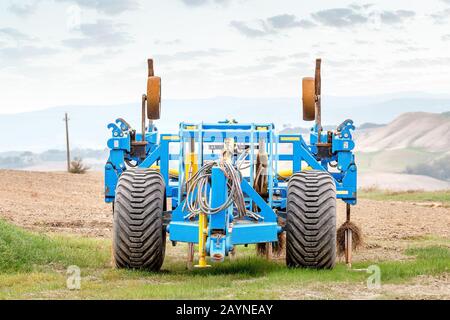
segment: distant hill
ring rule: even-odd
[[[416,165],[407,166],[405,172],[406,173],[410,174],[427,175],[433,177],[437,179],[448,181],[450,182],[450,154],[446,154],[448,155],[443,156],[431,161],[427,161]]]
[[[360,173],[358,177],[358,185],[362,188],[373,188],[399,191],[418,190],[430,191],[443,190],[450,190],[450,182],[437,179],[429,176],[408,174],[404,174],[385,172],[381,172],[379,173]]]
[[[135,127],[139,128],[140,106],[139,100],[128,104],[100,106],[65,106],[30,112],[15,114],[0,114],[0,128],[7,134],[7,138],[0,139],[0,151],[9,151],[14,150],[40,152],[50,149],[64,149],[65,145],[63,115],[67,111],[71,120],[69,121],[71,142],[73,148],[103,149],[110,134],[106,127],[108,123],[122,116]],[[240,122],[272,122],[281,130],[284,126],[290,128],[309,128],[313,123],[301,121],[301,98],[249,98],[217,97],[215,98],[183,100],[162,100],[162,119],[156,122],[162,132],[176,132],[180,121],[205,122],[214,122],[233,117]],[[441,96],[416,93],[405,93],[374,96],[344,97],[323,96],[323,125],[336,125],[348,118],[354,119],[356,126],[369,122],[376,123],[388,123],[404,112],[427,110],[431,112],[442,112],[450,110],[450,96]]]
[[[406,189],[422,189],[429,190],[450,188],[450,174],[448,173],[450,157],[450,113],[409,112],[401,115],[385,126],[369,128],[357,130],[355,134],[356,144],[356,160],[359,169],[362,185],[377,185],[385,188]]]
[[[371,129],[385,126],[385,124],[379,124],[368,122],[366,123],[364,123],[357,128],[359,130]]]
[[[426,112],[410,112],[401,115],[385,126],[359,130],[356,134],[357,143],[356,146],[357,150],[367,152],[384,151],[400,149],[421,149],[430,152],[445,152],[450,151],[450,117],[447,112],[439,114]]]
[[[398,189],[400,185],[409,179],[415,179],[410,184],[406,184],[403,188],[414,188],[422,184],[424,189],[432,190],[433,180],[436,188],[449,187],[450,177],[447,164],[450,160],[450,112],[437,113],[423,112],[408,112],[397,117],[387,124],[364,123],[354,131],[356,146],[356,161],[364,186],[376,181],[378,186],[383,186],[383,179],[389,177],[397,181],[384,181],[385,187],[394,187]],[[308,133],[307,129],[296,127],[294,128],[283,128],[282,133]],[[326,130],[334,129],[335,127],[324,126]]]

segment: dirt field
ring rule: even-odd
[[[75,175],[64,173],[56,173],[0,170],[0,215],[15,224],[32,230],[71,233],[102,237],[109,237],[112,223],[112,213],[111,206],[103,202],[103,182],[101,173],[94,172],[83,175]]]
[[[92,172],[85,175],[70,175],[66,173],[52,173],[0,170],[0,217],[17,225],[40,232],[65,233],[104,238],[110,238],[112,223],[112,207],[103,202],[103,183],[101,173]],[[419,204],[360,199],[358,205],[353,208],[352,220],[362,228],[364,236],[364,247],[354,254],[354,261],[376,261],[412,259],[403,253],[405,249],[413,245],[418,246],[439,243],[450,243],[450,209],[438,205],[426,206]],[[450,298],[450,287],[448,275],[437,277],[421,277],[416,282],[403,286],[390,285],[393,292],[408,295],[408,291],[412,288],[440,296]],[[351,292],[358,288],[332,287],[322,291],[320,283],[316,289],[322,292],[339,292],[347,290]],[[343,222],[345,206],[339,202],[338,217],[338,225]],[[295,296],[296,292],[286,292]],[[315,288],[308,288],[313,293]]]
[[[93,172],[83,175],[72,175],[64,173],[55,173],[35,172],[0,170],[0,217],[31,230],[48,232],[71,233],[97,237],[110,237],[112,224],[112,212],[111,205],[105,204],[103,200],[103,180],[101,173]],[[428,207],[416,204],[400,202],[387,202],[359,199],[358,204],[352,210],[352,220],[362,228],[365,238],[365,248],[355,255],[355,259],[369,259],[400,258],[399,249],[403,248],[406,242],[426,235],[450,238],[450,209],[442,207]],[[345,208],[343,203],[339,200],[338,215],[338,226],[345,218]]]

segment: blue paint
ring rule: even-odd
[[[319,134],[318,127],[312,126],[310,134],[310,144],[306,143],[300,134],[285,134],[277,135],[273,124],[261,123],[244,124],[224,122],[216,123],[180,123],[178,134],[160,134],[154,125],[150,125],[145,135],[145,159],[136,158],[132,153],[131,129],[121,118],[108,125],[113,136],[108,140],[109,156],[105,168],[105,201],[109,203],[114,202],[116,185],[120,176],[127,168],[127,163],[134,162],[139,168],[146,168],[158,164],[166,186],[166,196],[172,205],[166,209],[173,214],[167,229],[171,241],[198,243],[198,218],[191,216],[184,207],[186,194],[185,189],[185,160],[188,150],[185,149],[192,137],[195,143],[199,168],[207,161],[220,159],[222,150],[210,147],[223,145],[225,138],[233,138],[237,144],[246,144],[250,152],[245,158],[250,161],[250,167],[246,175],[242,177],[241,185],[245,198],[247,210],[252,210],[257,207],[258,221],[247,217],[239,219],[233,206],[214,215],[209,215],[208,227],[207,252],[211,255],[226,256],[235,245],[270,242],[277,241],[277,236],[281,229],[278,220],[277,210],[286,211],[287,183],[277,176],[276,169],[280,167],[279,161],[288,161],[294,173],[301,171],[302,166],[307,165],[316,170],[329,171],[335,181],[338,198],[347,203],[356,204],[357,190],[357,168],[353,152],[355,145],[352,134],[355,128],[352,120],[346,120],[334,131],[329,136],[326,131]],[[269,159],[268,176],[268,195],[265,199],[253,189],[254,173],[259,138],[264,138]],[[210,191],[209,201],[212,207],[218,207],[227,200],[227,179],[219,168],[213,168],[209,187]],[[317,142],[326,143],[331,139],[331,155],[319,159]],[[292,152],[286,153],[279,152],[279,146],[287,144],[292,145]],[[178,169],[178,178],[170,177],[169,172],[170,167]],[[141,134],[135,133],[135,140],[141,140]],[[329,169],[331,164],[335,170]]]

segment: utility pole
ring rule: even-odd
[[[66,111],[63,121],[65,121],[66,137],[66,143],[67,161],[67,171],[70,172],[70,156],[69,139],[68,122],[69,120],[67,112]]]

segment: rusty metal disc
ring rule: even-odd
[[[156,76],[149,76],[147,83],[147,115],[148,119],[152,120],[156,120],[160,118],[161,106],[161,78]]]
[[[302,90],[303,112],[303,120],[308,121],[314,120],[315,118],[315,79],[312,77],[304,77],[302,80]]]

